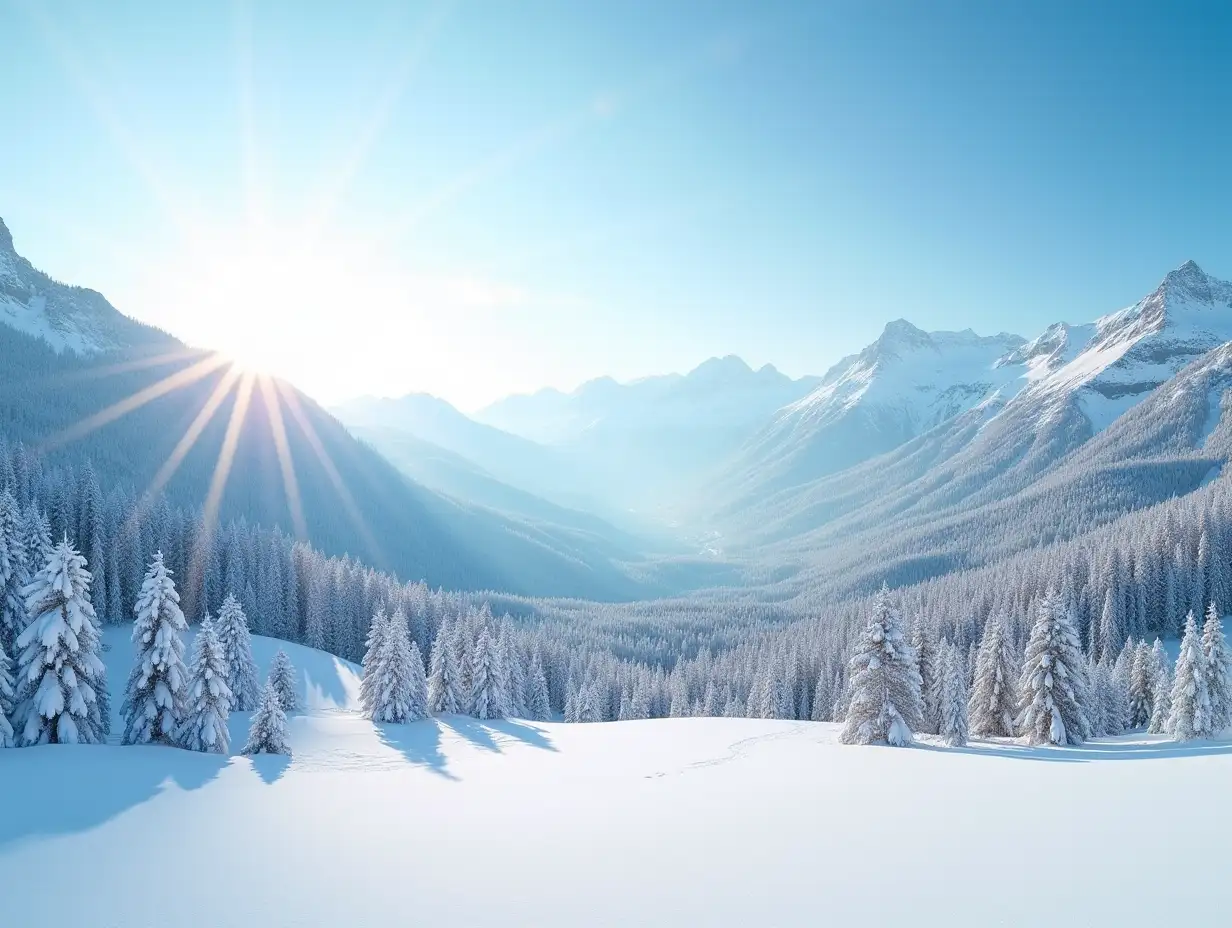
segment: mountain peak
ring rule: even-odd
[[[10,232],[1,217],[0,219],[0,252],[15,254],[14,243]]]
[[[1160,287],[1165,293],[1178,292],[1190,295],[1204,302],[1210,302],[1212,298],[1212,279],[1192,260],[1188,260],[1177,268],[1169,272],[1165,277]]]
[[[712,380],[724,380],[753,373],[751,369],[743,359],[733,354],[722,357],[713,357],[700,364],[687,375],[689,379]]]
[[[891,351],[923,347],[932,344],[930,335],[904,319],[900,318],[887,323],[881,335],[865,352],[870,351],[877,355],[884,351]]]

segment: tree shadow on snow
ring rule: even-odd
[[[90,830],[153,798],[172,786],[188,791],[200,789],[218,777],[231,760],[229,756],[192,752],[161,746],[45,745],[40,747],[7,749],[0,753],[0,795],[10,798],[0,819],[0,851],[32,838],[70,834]]]
[[[499,754],[504,753],[504,747],[514,742],[554,753],[557,749],[541,729],[530,723],[509,719],[482,721],[468,716],[448,715],[406,724],[375,723],[374,727],[381,741],[402,754],[409,762],[455,782],[461,779],[448,769],[448,760],[441,748],[442,734],[447,731],[456,735],[479,749]]]
[[[540,749],[556,752],[557,748],[541,729],[530,723],[515,719],[481,720],[469,716],[449,715],[437,719],[441,724],[479,748],[497,753],[503,753],[502,744],[515,741]]]
[[[253,771],[266,785],[271,785],[283,776],[291,764],[292,758],[286,755],[270,754],[261,754],[259,755],[244,755],[250,764]]]
[[[441,738],[440,723],[435,717],[405,724],[383,723],[374,723],[377,736],[384,744],[400,753],[413,765],[422,767],[449,780],[457,781],[458,777],[447,770],[447,760],[440,749]]]
[[[1006,740],[976,740],[965,746],[957,747],[921,742],[915,746],[923,750],[1033,761],[1072,763],[1143,760],[1183,757],[1212,756],[1232,754],[1232,741],[1211,741],[1199,740],[1184,742],[1162,740],[1146,742],[1140,741],[1091,741],[1075,746],[1030,746]]]

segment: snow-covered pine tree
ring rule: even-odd
[[[1098,665],[1099,680],[1098,685],[1099,698],[1103,701],[1103,735],[1122,735],[1128,726],[1129,712],[1128,689],[1121,684],[1122,676],[1115,665],[1111,666],[1104,661]]]
[[[1015,726],[1031,744],[1080,744],[1091,735],[1088,713],[1088,685],[1085,661],[1072,618],[1055,593],[1049,592],[1040,601],[1028,641],[1019,685],[1020,711]]]
[[[1087,664],[1087,678],[1089,686],[1089,698],[1087,708],[1087,719],[1091,737],[1102,737],[1108,734],[1110,701],[1107,676],[1102,669],[1104,665],[1088,655]]]
[[[251,711],[256,708],[261,692],[256,665],[251,652],[251,637],[246,616],[242,607],[234,594],[228,593],[224,599],[215,623],[215,628],[228,670],[227,683],[232,695],[232,711]]]
[[[15,699],[14,728],[18,743],[25,745],[52,743],[96,743],[102,739],[105,728],[98,692],[106,686],[105,669],[99,655],[101,645],[89,593],[91,577],[80,554],[66,540],[57,545],[49,559],[26,588],[26,611],[31,620],[16,642],[19,652]]]
[[[1140,641],[1135,649],[1130,675],[1128,696],[1129,702],[1129,727],[1135,729],[1144,728],[1149,725],[1154,703],[1153,659],[1150,647],[1144,641]]]
[[[525,687],[525,674],[520,654],[514,642],[509,622],[501,622],[501,628],[497,641],[500,663],[503,673],[502,687],[506,700],[502,715],[509,717],[525,717],[526,713],[522,697]]]
[[[911,643],[916,655],[917,666],[921,680],[921,732],[931,734],[938,733],[940,709],[940,689],[942,649],[931,626],[922,615],[917,615],[912,627]]]
[[[909,744],[921,718],[921,680],[914,654],[903,633],[899,617],[890,604],[888,588],[883,587],[874,600],[871,616],[857,644],[850,668],[851,697],[840,739],[847,744],[886,743],[899,746]]]
[[[1152,734],[1166,734],[1171,707],[1170,695],[1172,683],[1169,663],[1161,641],[1157,637],[1151,649],[1152,704],[1148,732]]]
[[[187,674],[183,661],[184,644],[181,637],[187,626],[179,606],[179,597],[160,550],[148,568],[134,610],[136,617],[132,633],[137,652],[135,664],[129,678],[121,713],[125,719],[124,744],[158,743],[172,745],[177,744],[184,718]]]
[[[447,619],[441,625],[432,645],[430,675],[428,683],[428,709],[435,714],[460,714],[466,704],[461,691],[461,674],[454,648],[455,631]]]
[[[953,644],[945,644],[941,656],[941,677],[939,687],[939,733],[949,746],[960,746],[966,744],[968,736],[968,700],[964,662],[957,646]]]
[[[385,672],[381,667],[382,661],[388,660],[388,650],[385,645],[389,635],[390,621],[383,607],[378,609],[370,621],[362,665],[363,671],[360,687],[360,702],[366,717],[375,718],[374,712],[378,709],[377,687],[384,678]]]
[[[16,641],[28,622],[23,590],[30,581],[28,557],[22,535],[18,504],[6,486],[0,494],[0,649],[11,655],[16,653]]]
[[[286,734],[287,720],[282,707],[281,698],[271,680],[267,682],[262,692],[258,706],[252,717],[247,741],[243,750],[243,754],[269,754],[290,755],[291,751]]]
[[[532,659],[528,684],[527,717],[532,720],[540,721],[549,720],[551,713],[547,681],[540,655],[536,653]],[[645,717],[636,715],[639,707],[636,684],[630,698],[629,714],[631,718]]]
[[[366,717],[382,722],[402,723],[423,718],[426,713],[426,683],[423,678],[422,660],[416,647],[412,645],[404,615],[400,609],[386,620],[380,612],[376,618],[384,623],[384,628],[374,637],[374,646],[379,650],[365,661],[363,703]]]
[[[471,714],[481,720],[500,718],[506,701],[505,697],[501,690],[501,671],[499,667],[499,654],[491,639],[486,623],[481,629],[472,656],[471,676],[472,682],[471,705]]]
[[[223,652],[211,619],[207,612],[196,637],[187,693],[187,712],[181,731],[180,744],[188,750],[226,754],[229,748],[228,720],[230,708],[231,694],[226,682],[227,668]]]
[[[1015,733],[1014,721],[1018,708],[1017,680],[1019,673],[1013,646],[1002,619],[998,615],[988,618],[975,663],[975,675],[968,706],[971,733],[978,737],[1013,737]]]
[[[268,681],[273,687],[279,698],[281,706],[285,714],[300,709],[295,669],[285,650],[279,649],[274,656],[270,666]]]
[[[409,710],[407,714],[407,721],[414,721],[426,718],[430,715],[428,708],[428,689],[424,663],[422,655],[416,642],[410,641],[410,655],[409,659],[410,681],[410,687]]]
[[[1179,742],[1206,736],[1209,732],[1210,708],[1206,669],[1201,640],[1193,613],[1189,611],[1187,617],[1170,696],[1170,712],[1167,725],[1167,733]]]
[[[1232,722],[1232,661],[1216,605],[1212,601],[1208,607],[1203,628],[1202,644],[1210,706],[1208,729],[1211,735],[1217,735],[1226,729]]]
[[[28,566],[28,572],[33,576],[48,562],[54,550],[54,546],[51,540],[48,518],[32,505],[27,508],[21,523],[21,535]]]
[[[10,661],[6,653],[0,647],[0,748],[12,747],[15,743],[14,733],[11,723],[14,707],[14,692],[13,681],[10,669]]]

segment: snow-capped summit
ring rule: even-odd
[[[771,422],[746,445],[728,476],[739,483],[773,489],[786,487],[837,471],[895,447],[914,436],[978,404],[991,393],[1010,385],[1015,391],[1022,372],[998,364],[998,360],[1021,348],[1022,337],[1006,333],[983,337],[971,330],[926,332],[902,318],[888,323],[880,336],[860,352],[842,359],[829,370],[817,387],[805,397],[778,410]]]
[[[171,337],[120,314],[101,294],[92,290],[60,284],[35,268],[15,251],[11,233],[0,218],[0,324],[41,339],[58,352],[67,350],[80,355],[87,355],[141,345],[171,342]]]
[[[1232,339],[1232,285],[1206,274],[1191,260],[1167,274],[1158,287],[1136,304],[1078,327],[1059,323],[1049,327],[1040,337],[1002,359],[1000,365],[1022,369],[1026,386],[1021,399],[1024,404],[1056,404],[1075,394],[1094,431],[1099,431],[1194,359]]]

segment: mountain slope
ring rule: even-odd
[[[989,393],[1012,384],[1017,372],[996,366],[997,359],[1020,345],[1021,337],[1005,334],[982,338],[971,331],[926,333],[902,319],[889,323],[880,337],[864,350],[835,364],[812,393],[780,410],[768,424],[744,446],[721,480],[731,493],[759,495],[833,473],[891,449],[982,401]]]
[[[91,460],[102,482],[129,486],[136,495],[152,485],[165,463],[180,458],[164,486],[173,504],[201,508],[223,460],[232,461],[218,502],[221,519],[241,518],[294,533],[300,520],[308,538],[328,554],[349,554],[408,579],[458,589],[501,589],[529,595],[584,596],[602,599],[633,597],[645,588],[586,539],[532,525],[483,508],[447,499],[411,481],[308,398],[288,384],[253,385],[243,416],[229,440],[228,423],[240,401],[243,379],[226,363],[119,315],[101,296],[56,284],[8,251],[4,265],[19,271],[5,296],[12,305],[15,279],[24,285],[26,317],[46,322],[35,334],[0,311],[0,436],[48,456],[51,462]],[[287,493],[276,435],[283,433],[297,492]],[[213,397],[218,401],[212,417],[197,419]],[[199,432],[180,459],[186,434]]]
[[[39,338],[58,352],[68,351],[81,355],[90,355],[113,350],[142,346],[174,348],[177,344],[170,336],[128,318],[112,307],[102,295],[92,290],[61,284],[35,268],[27,260],[16,253],[12,236],[0,218],[0,324]]]
[[[936,512],[951,506],[973,507],[1007,498],[1027,487],[1196,359],[1232,338],[1232,286],[1210,277],[1190,262],[1168,274],[1154,292],[1132,306],[1082,326],[1055,324],[1031,342],[1020,344],[992,363],[984,394],[969,393],[967,408],[863,464],[799,483],[775,481],[759,470],[717,507],[719,521],[737,534],[766,539],[783,538],[809,531],[866,506],[870,521],[899,511]],[[888,391],[890,408],[903,403],[904,391]],[[882,367],[873,366],[872,384],[879,386]],[[865,351],[880,361],[878,344]],[[797,436],[797,446],[809,446]]]

